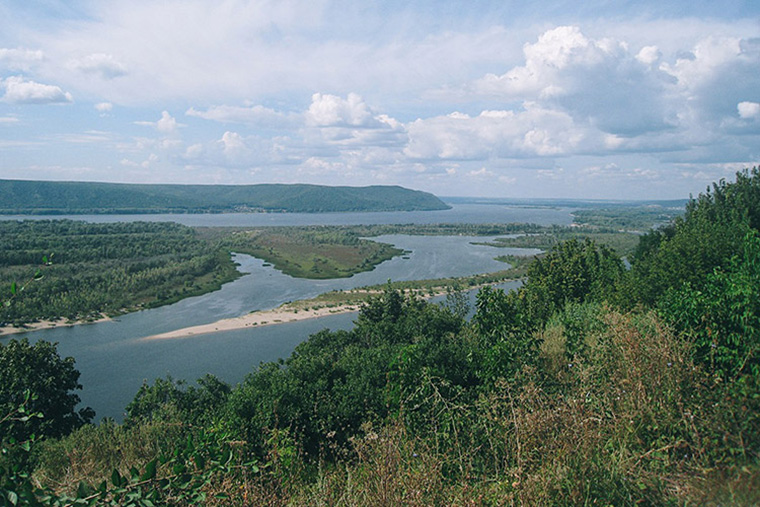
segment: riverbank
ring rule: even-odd
[[[301,310],[284,305],[276,309],[252,312],[243,316],[220,320],[212,323],[184,328],[142,338],[144,340],[154,340],[180,338],[184,338],[212,333],[237,330],[248,328],[279,324],[323,317],[330,315],[354,312],[359,312],[360,306],[355,304],[347,304],[329,307],[325,307],[307,310]]]
[[[36,322],[25,324],[22,326],[0,326],[0,338],[12,335],[62,327],[71,327],[80,325],[100,323],[113,320],[109,317],[104,316],[100,318],[91,320],[64,321],[60,320],[43,320]]]
[[[154,340],[183,338],[221,332],[293,322],[339,314],[358,312],[364,302],[374,295],[381,293],[383,289],[380,285],[346,291],[332,291],[310,299],[286,303],[275,309],[251,312],[242,316],[220,320],[212,323],[189,327],[145,337],[141,340]],[[397,282],[390,285],[394,289],[401,290],[424,299],[428,299],[445,295],[451,290],[452,284],[431,286],[429,281],[419,281],[415,282]],[[504,278],[494,277],[492,273],[489,280],[489,275],[476,275],[482,283],[469,284],[465,290],[477,290],[487,285],[515,280],[516,278]],[[409,284],[418,284],[415,288],[404,287]],[[428,283],[423,288],[418,285]],[[445,279],[449,281],[462,279]]]

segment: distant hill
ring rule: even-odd
[[[450,208],[434,195],[397,186],[337,187],[300,184],[214,185],[134,184],[8,180],[0,180],[0,214],[121,214],[144,213],[215,213],[238,212],[324,212],[441,210]]]

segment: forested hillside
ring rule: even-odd
[[[112,183],[0,180],[0,214],[71,214],[190,213],[255,212],[324,212],[442,210],[450,207],[431,194],[395,186],[344,187],[297,184],[221,185],[116,184]]]
[[[285,361],[256,366],[242,384],[230,386],[209,375],[192,387],[167,377],[143,386],[128,407],[125,424],[88,425],[83,416],[67,436],[38,430],[30,453],[23,449],[37,427],[28,415],[44,410],[42,400],[24,396],[24,385],[0,386],[0,405],[9,416],[2,420],[5,451],[0,479],[7,504],[64,504],[76,498],[107,505],[439,505],[760,505],[760,170],[756,168],[738,173],[735,182],[719,182],[688,204],[683,217],[642,237],[628,270],[616,252],[589,239],[565,241],[530,266],[524,287],[511,293],[485,288],[479,293],[474,317],[469,322],[455,293],[444,306],[433,305],[389,287],[365,305],[352,331],[324,331],[309,338]],[[24,344],[1,348],[7,358],[25,358]]]

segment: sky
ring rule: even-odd
[[[732,180],[736,171],[760,164],[760,3],[756,0],[635,0],[467,1],[335,0],[0,0],[0,179],[215,184],[304,183],[331,185],[399,185],[445,196],[613,199],[678,199],[697,194],[721,178]]]

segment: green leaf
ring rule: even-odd
[[[157,460],[153,459],[146,465],[145,470],[142,476],[141,475],[141,480],[153,479],[156,477],[157,465]]]
[[[11,292],[14,296],[17,292],[17,286],[16,282],[13,282],[11,285]]]
[[[18,496],[15,492],[11,491],[7,491],[7,498],[11,505],[17,505],[18,501]]]
[[[82,481],[79,482],[77,489],[77,497],[80,498],[85,498],[90,495],[92,494],[92,490],[87,484]]]
[[[122,479],[120,474],[118,470],[114,469],[112,473],[111,480],[113,485],[117,488],[121,486]]]

